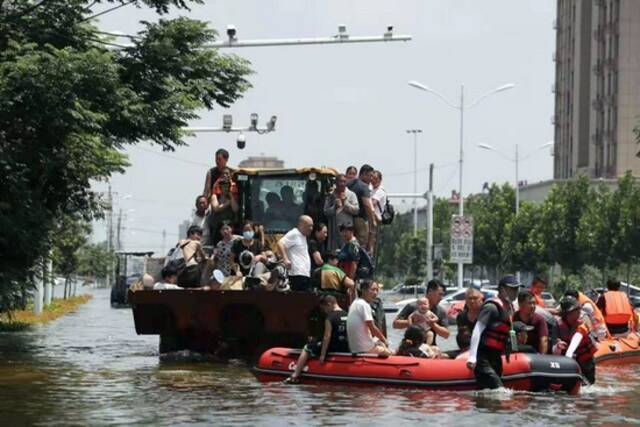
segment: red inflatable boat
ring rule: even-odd
[[[466,361],[461,359],[425,359],[397,356],[382,358],[372,355],[353,355],[345,353],[329,354],[323,365],[316,359],[310,360],[303,372],[300,379],[302,383],[320,383],[333,382],[366,385],[379,385],[403,387],[413,387],[437,390],[470,390],[477,389],[473,373],[466,366]],[[578,392],[582,383],[580,368],[574,360],[561,356],[518,353],[511,355],[510,364],[503,360],[504,368],[503,378],[506,387],[516,390],[535,391],[563,391],[573,394]],[[300,351],[286,348],[273,348],[263,353],[252,371],[261,382],[282,381],[292,373],[296,364]]]

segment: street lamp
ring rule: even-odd
[[[481,143],[476,145],[479,147],[486,150],[493,151],[510,161],[515,162],[515,192],[516,200],[515,211],[517,215],[519,211],[520,200],[519,187],[519,163],[520,161],[518,144],[515,144],[515,157],[512,158],[495,149],[495,148],[488,144]],[[542,149],[550,146],[554,144],[552,140],[537,147],[524,157],[523,160],[529,157],[538,151]]]
[[[413,134],[414,144],[414,193],[417,193],[417,135],[423,132],[421,129],[406,129],[407,134]],[[414,221],[414,237],[418,236],[417,235],[417,199],[415,198],[413,199]]]
[[[486,98],[494,94],[514,88],[516,84],[506,84],[488,92],[471,103],[466,106],[464,102],[464,85],[461,85],[460,98],[459,104],[452,103],[444,96],[435,90],[424,85],[416,81],[408,81],[409,85],[423,91],[431,93],[435,95],[448,105],[460,112],[460,129],[459,158],[459,215],[464,216],[463,179],[464,130],[464,113],[465,109],[473,108]],[[463,263],[458,263],[458,288],[463,288],[463,279],[464,267]]]

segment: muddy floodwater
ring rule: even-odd
[[[596,424],[619,425],[640,424],[640,365],[622,365],[598,368],[598,385],[585,387],[579,396],[502,391],[492,392],[435,392],[377,387],[315,386],[294,386],[277,383],[261,384],[253,377],[245,363],[239,361],[226,364],[186,361],[160,362],[158,354],[158,336],[136,336],[130,309],[110,309],[108,290],[91,290],[95,298],[75,312],[45,326],[18,333],[0,333],[0,426],[22,425],[189,424],[213,425],[395,425],[407,422],[435,425],[573,425]],[[395,331],[390,335],[396,346],[401,336]],[[442,346],[451,346],[451,339]]]

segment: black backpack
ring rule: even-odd
[[[359,260],[357,265],[356,274],[356,279],[372,279],[374,275],[375,271],[375,265],[374,261],[368,252],[364,247],[360,246],[359,249]]]
[[[389,203],[389,199],[387,198],[384,209],[381,215],[381,220],[382,224],[387,225],[391,224],[393,222],[395,215],[395,210],[393,206]]]

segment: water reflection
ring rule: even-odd
[[[615,366],[598,369],[598,384],[586,388],[579,396],[502,391],[492,392],[438,392],[409,389],[350,387],[342,385],[314,385],[288,386],[278,383],[259,384],[244,363],[196,363],[184,360],[160,361],[157,352],[158,337],[136,335],[130,310],[113,310],[109,307],[108,292],[96,290],[94,299],[76,313],[57,320],[52,324],[22,333],[0,333],[0,411],[3,425],[27,424],[68,425],[143,423],[158,424],[200,423],[204,424],[329,425],[357,424],[380,425],[435,420],[438,424],[463,425],[511,424],[522,425],[597,423],[622,424],[640,423],[638,399],[640,388],[635,380],[640,372],[639,366]],[[401,335],[393,330],[392,339],[397,344]]]

